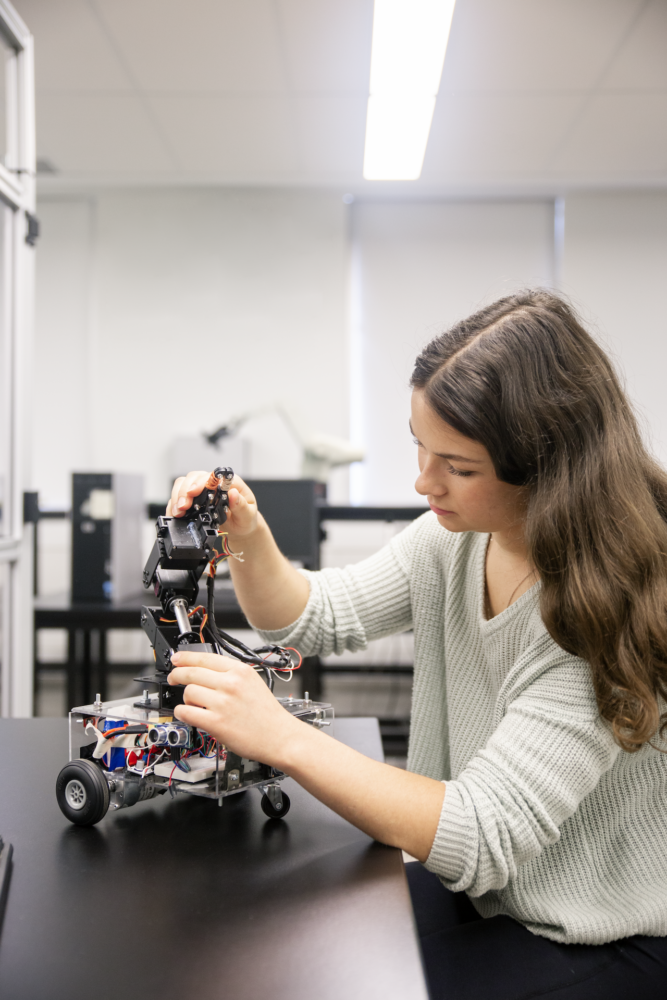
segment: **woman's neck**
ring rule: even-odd
[[[527,564],[529,560],[523,525],[507,529],[508,530],[492,532],[490,538],[490,544],[499,549],[503,554],[507,558],[518,562],[522,560]]]
[[[512,604],[536,582],[537,577],[530,562],[526,545],[522,533],[515,532],[509,533],[495,532],[491,534],[486,556],[485,574],[486,618],[493,618]]]

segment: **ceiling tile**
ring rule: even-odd
[[[491,91],[513,90],[532,91],[575,91],[592,87],[644,0],[502,0],[458,0],[455,10],[440,90]]]
[[[553,160],[553,169],[564,171],[596,171],[608,174],[615,172],[654,172],[667,170],[667,94],[603,94],[592,98],[561,151]]]
[[[61,172],[122,172],[161,171],[173,169],[173,163],[169,159],[154,127],[137,98],[128,95],[106,94],[85,95],[43,94],[39,103],[37,126],[39,156],[49,158]]]
[[[293,91],[300,93],[317,93],[368,94],[373,11],[373,0],[294,0],[278,0],[277,7],[280,19],[281,39],[286,57],[290,85]]]
[[[61,90],[93,91],[97,90],[128,91],[131,85],[95,15],[84,0],[13,0],[15,7],[35,37],[36,87],[50,92]]]
[[[103,174],[106,179],[178,172],[180,180],[200,181],[205,173],[236,183],[360,183],[374,0],[142,0],[14,0],[36,37],[39,151],[65,174]],[[667,166],[665,108],[659,92],[667,90],[667,0],[458,0],[441,88],[421,180],[404,188],[418,194],[422,185],[456,186],[542,183],[546,178],[607,183],[610,177],[661,176]],[[591,99],[591,89],[599,85],[605,90]]]
[[[276,16],[272,0],[182,0],[93,0],[96,6],[123,53],[139,86],[151,92],[180,93],[212,92],[221,93],[279,93],[285,90],[286,80],[280,49]]]
[[[654,0],[647,7],[641,18],[631,33],[604,81],[604,89],[610,90],[615,89],[635,90],[640,89],[667,89],[667,3],[663,0]]]
[[[367,99],[364,95],[359,97],[331,97],[293,98],[291,102],[294,112],[299,141],[299,158],[302,169],[327,175],[338,171],[361,179],[362,175]]]
[[[422,174],[422,179],[432,181],[444,176],[467,174],[490,176],[512,172],[524,176],[531,171],[541,170],[554,144],[554,135],[561,135],[581,103],[578,95],[564,94],[515,94],[457,95],[441,94],[437,101]]]
[[[295,129],[289,102],[280,97],[179,96],[150,97],[150,103],[186,170],[197,172],[219,171],[236,175],[245,172],[255,175],[296,170],[297,165]]]

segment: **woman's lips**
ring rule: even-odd
[[[438,515],[445,516],[449,515],[453,515],[455,512],[450,511],[439,508],[432,503],[429,503],[429,505],[434,512]]]

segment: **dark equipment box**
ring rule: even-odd
[[[72,549],[71,598],[73,602],[117,603],[142,592],[143,545],[142,536],[145,513],[143,494],[143,476],[135,474],[89,472],[72,474]]]

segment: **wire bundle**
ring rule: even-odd
[[[250,665],[263,672],[268,686],[273,691],[275,677],[287,681],[291,680],[293,671],[301,666],[302,659],[299,653],[291,647],[287,648],[271,644],[252,649],[241,640],[219,629],[215,621],[214,594],[215,578],[218,563],[230,557],[239,558],[238,554],[232,552],[228,544],[226,533],[221,532],[223,553],[218,554],[209,562],[207,582],[207,606],[200,628],[200,633],[203,643],[205,629],[215,645],[219,646],[219,651]],[[294,663],[291,656],[292,651],[297,654],[298,662]],[[289,673],[289,677],[281,677],[280,673]]]

